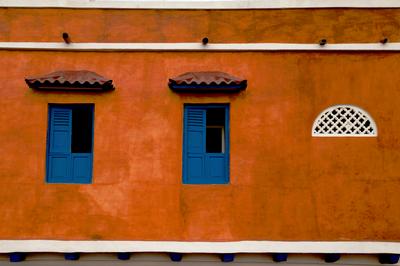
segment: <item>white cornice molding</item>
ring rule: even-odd
[[[0,7],[36,8],[96,8],[119,9],[276,9],[299,8],[400,8],[400,0],[0,0]]]
[[[201,52],[212,51],[216,52],[221,51],[295,51],[316,51],[320,52],[339,51],[352,51],[356,52],[369,51],[391,51],[393,52],[400,51],[400,43],[388,43],[384,44],[378,43],[356,43],[334,44],[327,44],[323,46],[316,44],[277,43],[223,43],[202,45],[199,41],[199,43],[75,43],[67,44],[59,42],[0,42],[0,50],[23,50],[56,51],[102,51],[100,52],[115,51],[197,51]]]
[[[382,242],[360,241],[243,241],[221,242],[200,242],[178,241],[94,241],[46,240],[0,240],[0,253],[21,252],[169,252],[192,253],[338,253],[361,254],[374,254],[387,253],[400,254],[400,242]]]

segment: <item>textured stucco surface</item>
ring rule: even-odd
[[[398,189],[400,182],[400,108],[398,102],[400,95],[400,54],[396,53],[234,52],[203,53],[143,52],[54,52],[0,51],[0,151],[2,155],[0,162],[0,239],[50,239],[197,240],[201,241],[230,240],[400,240],[400,196]],[[373,42],[383,35],[399,39],[394,29],[400,22],[400,10],[188,11],[90,11],[1,9],[0,14],[0,41],[58,41],[61,31],[68,31],[74,41],[161,41],[196,41],[206,35],[216,42],[267,42],[272,41],[315,42],[322,36],[337,42]],[[183,103],[230,103],[230,185],[181,185]],[[58,185],[45,183],[46,136],[48,103],[95,103],[93,185]],[[353,104],[368,111],[378,125],[378,138],[311,138],[311,125],[322,110],[334,104]],[[116,91],[104,93],[33,92],[24,82],[24,77],[60,70],[80,70],[91,70],[114,80]],[[248,80],[248,89],[240,94],[226,95],[177,95],[167,88],[167,80],[184,72],[205,70],[223,71]],[[192,18],[186,23],[181,23],[186,15]]]
[[[26,9],[4,8],[0,11],[0,41],[62,41],[61,32],[69,32],[72,42],[200,42],[203,37],[208,36],[210,43],[270,42],[309,43],[316,43],[322,38],[327,38],[329,43],[376,42],[386,36],[391,41],[398,41],[400,37],[398,29],[400,25],[400,9],[300,9],[278,10],[205,10],[192,11],[186,10],[96,10],[82,9],[78,10],[60,9]]]

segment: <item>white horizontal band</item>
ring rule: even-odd
[[[200,43],[73,43],[69,44],[50,42],[0,42],[0,50],[50,50],[73,51],[400,51],[400,43],[389,43],[385,44],[377,43],[359,43],[337,44],[327,44],[323,46],[316,44],[275,43],[237,43],[211,44],[203,45]]]
[[[299,8],[396,8],[400,7],[400,1],[396,0],[0,0],[0,7],[14,7],[37,8],[99,8],[122,9],[266,9]]]
[[[168,241],[70,241],[48,240],[0,240],[0,253],[19,252],[169,252],[192,253],[346,253],[359,254],[400,253],[400,242],[381,242],[325,241],[256,241],[216,242],[190,242]]]

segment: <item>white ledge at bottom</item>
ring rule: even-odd
[[[400,51],[400,42],[383,44],[379,43],[349,43],[327,44],[323,46],[316,44],[282,43],[213,43],[205,45],[198,43],[75,43],[67,44],[59,42],[0,42],[0,50],[30,50],[71,51],[322,51],[384,51]]]
[[[93,241],[49,240],[0,240],[0,253],[19,252],[125,252],[168,252],[191,253],[340,253],[363,254],[376,254],[387,253],[400,254],[400,242],[382,242],[360,241],[244,241],[222,242],[198,242],[176,241],[107,241],[103,240]]]

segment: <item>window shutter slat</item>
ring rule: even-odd
[[[72,110],[67,108],[63,108],[53,107],[50,112],[50,125],[49,134],[50,142],[48,156],[48,173],[47,177],[49,182],[60,182],[60,183],[72,181],[71,170],[71,143],[72,121]]]
[[[51,143],[50,148],[50,152],[70,153],[71,149],[71,142],[72,120],[72,110],[63,108],[51,108],[50,134]]]
[[[206,111],[204,108],[200,108],[186,107],[185,110],[184,120],[186,133],[185,131],[185,158],[184,181],[188,183],[193,183],[194,180],[198,180],[200,184],[202,179],[205,175],[205,153],[206,115]]]

